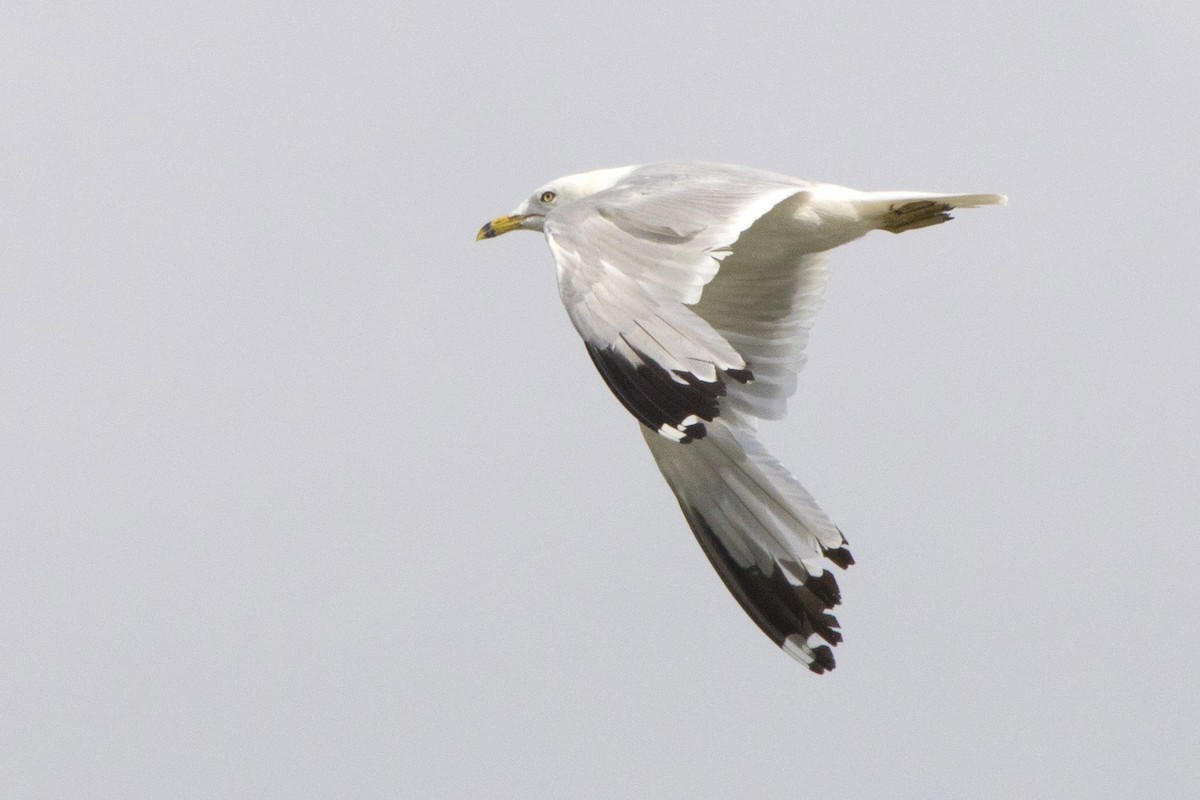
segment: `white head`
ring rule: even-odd
[[[495,219],[484,225],[477,235],[477,240],[494,237],[517,229],[543,231],[546,216],[556,209],[575,200],[586,197],[613,186],[637,167],[630,166],[595,171],[561,177],[538,188],[532,195],[509,214]]]

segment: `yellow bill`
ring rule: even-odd
[[[485,224],[479,231],[476,238],[478,240],[493,238],[521,227],[522,222],[530,215],[520,215],[518,216],[505,216],[499,217]]]

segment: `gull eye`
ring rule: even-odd
[[[550,203],[554,201],[557,195],[554,191],[547,190],[541,194],[539,199],[543,203]]]

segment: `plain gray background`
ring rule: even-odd
[[[0,796],[7,798],[1053,798],[1194,797],[1200,790],[1198,457],[1200,16],[1195,3],[320,3],[7,3],[0,17]],[[477,245],[477,228],[559,174],[674,158],[728,161],[861,188],[1009,193],[1010,206],[962,212],[954,223],[897,237],[877,233],[840,251],[790,418],[763,436],[846,532],[859,563],[844,575],[838,670],[818,679],[778,651],[743,614],[704,559],[629,418],[595,374],[558,301],[550,255],[541,237],[522,233]]]

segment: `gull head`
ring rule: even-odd
[[[636,168],[632,166],[599,170],[562,177],[543,185],[509,214],[492,220],[484,225],[477,234],[476,240],[492,238],[514,230],[543,231],[546,217],[554,211],[571,202],[610,188]]]

